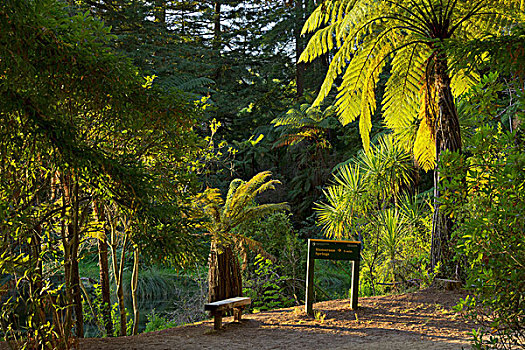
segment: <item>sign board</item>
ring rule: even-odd
[[[318,239],[308,239],[308,257],[306,283],[306,293],[305,308],[307,314],[313,314],[313,309],[314,273],[315,259],[341,260],[348,260],[352,262],[351,305],[353,310],[357,309],[358,299],[359,273],[361,242],[351,241],[341,241]]]
[[[312,246],[311,247],[314,260],[315,259],[344,260],[359,260],[361,242],[345,241],[338,241],[315,239],[310,239],[308,244]]]

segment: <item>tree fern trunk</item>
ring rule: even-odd
[[[451,80],[447,71],[447,62],[445,54],[440,54],[435,61],[435,88],[438,100],[436,119],[434,123],[435,127],[436,157],[436,164],[434,172],[434,210],[431,249],[431,267],[433,269],[441,262],[443,268],[442,273],[449,274],[454,272],[452,259],[453,257],[450,241],[452,225],[452,220],[444,214],[440,208],[440,192],[439,188],[440,182],[439,162],[441,155],[445,150],[456,151],[461,151],[461,139],[459,123],[457,112],[451,90]]]
[[[230,244],[221,244],[216,242],[212,242],[209,260],[209,266],[208,283],[209,287],[208,296],[208,301],[212,302],[242,295],[242,282],[239,263],[236,256],[234,254]]]

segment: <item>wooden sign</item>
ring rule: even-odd
[[[314,259],[344,260],[359,260],[361,242],[345,241],[337,241],[317,239],[310,239],[309,243],[311,246]]]
[[[352,261],[352,273],[351,296],[351,306],[353,310],[357,309],[358,303],[359,270],[360,258],[361,242],[351,241],[339,241],[319,239],[308,239],[308,258],[307,265],[306,288],[306,292],[305,309],[307,314],[313,314],[313,310],[314,272],[315,259],[342,260],[348,260]]]

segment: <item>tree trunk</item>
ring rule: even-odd
[[[116,291],[117,298],[119,307],[120,323],[120,327],[119,336],[127,336],[127,320],[124,297],[123,288],[123,275],[125,256],[126,255],[127,235],[125,237],[123,242],[121,255],[119,260],[117,256],[116,239],[116,233],[114,232],[115,228],[112,228],[112,237],[110,246],[112,257],[113,272],[117,290]]]
[[[301,35],[301,28],[304,21],[303,17],[304,15],[303,4],[303,0],[295,0],[295,8],[294,29],[293,29],[295,41],[296,68],[296,80],[297,98],[302,97],[304,92],[304,75],[306,67],[304,62],[299,62],[299,58],[303,50],[303,45]]]
[[[65,311],[65,315],[63,320],[65,332],[65,344],[69,344],[69,339],[72,326],[72,310],[70,306],[72,302],[71,274],[70,244],[67,239],[66,228],[66,224],[65,219],[62,219],[61,224],[61,237],[64,253],[64,275],[65,293],[65,297],[64,304],[68,305]],[[65,196],[63,196],[62,200],[65,208],[65,202],[66,204]],[[63,216],[65,216],[65,209],[64,210]]]
[[[98,242],[99,272],[99,277],[101,289],[102,305],[102,316],[106,333],[108,337],[113,337],[113,323],[111,317],[111,300],[110,296],[109,273],[108,250],[107,244],[105,240],[99,239]]]
[[[121,247],[120,260],[117,251],[118,240],[117,231],[118,213],[109,214],[109,212],[107,216],[107,221],[110,225],[110,234],[108,242],[108,245],[110,249],[112,261],[112,270],[116,287],[116,294],[119,307],[120,325],[119,336],[127,336],[127,319],[124,299],[123,284],[123,276],[124,264],[128,240],[128,234],[124,233],[124,238]]]
[[[69,230],[69,235],[71,238],[71,277],[73,294],[73,298],[75,305],[75,318],[76,334],[78,338],[84,338],[84,322],[81,290],[80,283],[82,283],[80,279],[78,261],[78,252],[80,244],[79,213],[79,183],[74,179],[73,190],[72,204],[73,212],[73,218],[72,223],[68,226]]]
[[[139,316],[140,316],[138,307],[137,294],[138,279],[139,269],[139,251],[137,247],[135,247],[133,253],[134,258],[133,263],[133,268],[131,282],[131,292],[133,308],[134,315],[132,336],[138,334]]]
[[[208,300],[210,302],[241,296],[242,294],[242,281],[238,259],[234,254],[230,244],[220,244],[214,241],[212,243],[209,260],[209,264],[208,285],[209,285]]]
[[[101,287],[102,307],[102,316],[107,336],[112,338],[113,334],[113,325],[111,317],[111,300],[110,296],[109,273],[108,248],[107,242],[108,232],[105,220],[104,205],[97,202],[94,203],[94,208],[98,221],[104,223],[104,230],[106,237],[103,239],[97,239],[98,247],[99,269],[99,282]]]
[[[66,218],[68,222],[62,221],[61,225],[62,229],[61,233],[64,252],[64,272],[66,292],[66,303],[72,303],[75,314],[75,322],[76,336],[80,338],[84,337],[84,323],[79,271],[78,266],[78,251],[80,243],[79,214],[79,184],[76,182],[74,173],[69,172],[61,177],[63,193],[63,200],[64,208],[68,205],[71,209],[73,216]],[[66,311],[66,317],[64,323],[66,326],[66,331],[70,329],[71,317],[71,311],[69,307]],[[66,212],[64,211],[64,217],[66,217]]]
[[[447,59],[445,54],[439,54],[435,61],[435,88],[438,100],[438,113],[435,121],[436,163],[434,174],[434,210],[431,249],[431,268],[434,269],[440,262],[443,274],[458,273],[452,268],[453,251],[450,245],[451,232],[453,223],[450,217],[446,216],[440,209],[440,191],[439,186],[440,182],[439,161],[444,150],[455,151],[461,151],[461,139],[459,123],[457,112],[451,90],[451,80],[447,71]]]
[[[214,25],[214,31],[213,48],[219,51],[221,47],[220,43],[221,39],[221,0],[216,0],[214,4],[214,19],[213,17]]]

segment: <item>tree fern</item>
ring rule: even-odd
[[[344,124],[360,117],[359,128],[364,148],[367,152],[369,148],[370,119],[376,104],[374,89],[377,84],[379,72],[385,67],[385,62],[391,62],[391,75],[386,87],[383,108],[386,123],[406,148],[411,149],[418,163],[426,170],[432,169],[439,159],[441,152],[446,150],[457,151],[461,149],[461,138],[459,121],[454,99],[459,94],[469,89],[477,78],[470,67],[455,70],[453,53],[446,50],[445,46],[450,40],[467,41],[489,35],[507,35],[515,24],[524,21],[523,2],[511,0],[333,0],[321,4],[306,23],[303,32],[317,31],[313,36],[300,59],[306,62],[329,52],[334,39],[327,36],[334,35],[338,46],[314,106],[319,104],[328,94],[337,78],[345,69],[336,102],[339,118]],[[432,269],[440,261],[451,263],[453,256],[448,244],[453,221],[440,212],[439,193],[439,173],[435,167],[434,185],[435,193],[431,261]],[[334,11],[336,7],[345,7],[345,11]],[[455,267],[449,266],[449,271],[453,271]]]
[[[259,205],[255,204],[255,197],[259,194],[268,190],[274,189],[276,185],[281,183],[277,180],[270,180],[271,173],[267,171],[258,174],[248,181],[244,181],[240,179],[236,179],[231,182],[225,201],[221,198],[219,189],[208,189],[195,198],[195,205],[198,210],[205,221],[204,226],[212,236],[214,240],[224,240],[229,241],[235,238],[231,234],[232,229],[242,223],[249,220],[254,220],[277,211],[289,210],[289,206],[285,203],[274,203]]]
[[[391,76],[387,83],[383,105],[385,124],[399,136],[403,136],[402,142],[411,148],[418,163],[425,169],[431,169],[435,165],[436,151],[435,145],[437,131],[441,126],[435,116],[437,109],[433,108],[419,108],[420,103],[436,104],[437,94],[430,95],[424,87],[435,84],[435,61],[442,56],[440,43],[452,38],[470,39],[488,34],[503,34],[523,15],[518,11],[521,5],[518,1],[506,0],[474,1],[440,0],[385,0],[381,1],[363,0],[332,0],[322,2],[305,23],[303,33],[315,32],[300,58],[301,61],[307,62],[336,49],[327,74],[313,107],[318,106],[331,90],[337,77],[343,74],[336,103],[339,119],[344,125],[360,117],[359,127],[364,148],[368,150],[371,119],[376,107],[375,90],[379,75],[387,62],[391,62]],[[471,70],[452,70],[452,91],[455,96],[459,96],[477,82],[478,76]],[[414,135],[407,134],[406,127],[410,130]]]
[[[271,123],[281,132],[279,138],[274,145],[275,148],[286,146],[292,146],[300,143],[303,141],[314,141],[319,148],[326,148],[331,146],[325,135],[327,130],[335,127],[336,121],[333,117],[336,109],[331,106],[326,108],[314,107],[308,103],[303,103],[297,108],[292,108],[285,113],[274,119]]]

